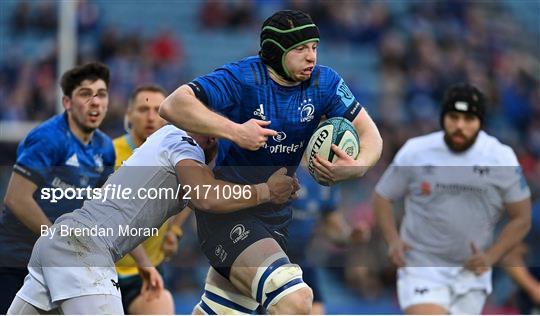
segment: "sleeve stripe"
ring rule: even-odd
[[[261,63],[257,63],[257,67],[259,70],[259,71],[261,78],[261,84],[265,85],[269,82],[266,81],[268,80],[267,77],[265,66],[266,67],[265,65]]]
[[[345,118],[352,122],[356,117],[361,110],[362,109],[362,105],[357,101],[355,100],[347,110],[344,115]]]
[[[208,107],[210,107],[208,103],[208,97],[206,93],[200,84],[196,81],[193,81],[187,84],[190,86],[195,94],[195,95],[199,101],[200,101]]]
[[[36,172],[30,169],[19,164],[15,164],[12,171],[20,175],[29,180],[38,186],[39,186],[44,183],[44,180],[41,175],[40,175]]]
[[[258,79],[257,73],[255,69],[253,64],[250,64],[250,67],[252,71],[253,77],[255,80],[255,84],[257,85],[261,84],[259,82],[259,77]]]

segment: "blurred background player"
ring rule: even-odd
[[[457,84],[449,87],[442,102],[441,121],[442,131],[411,139],[400,150],[376,187],[374,195],[374,208],[378,223],[388,244],[390,260],[399,267],[397,285],[400,306],[406,314],[480,314],[486,299],[491,290],[491,267],[501,259],[510,249],[518,244],[529,230],[531,209],[530,193],[513,150],[482,130],[482,124],[485,113],[485,98],[479,90],[468,84]],[[405,215],[398,234],[391,204],[405,198]],[[494,226],[505,209],[509,219],[497,238],[493,243]]]
[[[63,93],[62,102],[65,112],[55,116],[33,129],[19,145],[17,152],[17,158],[4,200],[6,207],[0,222],[0,313],[5,313],[28,272],[26,267],[31,254],[33,245],[40,235],[42,225],[51,226],[58,216],[82,206],[83,199],[59,199],[56,203],[41,197],[41,188],[80,188],[100,186],[113,170],[115,155],[111,139],[98,129],[107,112],[109,99],[109,69],[104,64],[92,62],[72,69],[64,73],[60,83]]]
[[[187,130],[221,138],[215,170],[217,178],[244,184],[256,183],[284,165],[292,175],[299,164],[306,145],[323,115],[330,117],[345,117],[353,123],[361,140],[359,156],[356,161],[336,146],[332,147],[339,159],[334,163],[315,157],[314,164],[318,178],[328,184],[361,177],[378,161],[382,148],[382,140],[375,124],[338,74],[331,68],[317,65],[317,48],[319,41],[319,30],[309,15],[299,10],[282,10],[271,15],[262,25],[259,56],[252,56],[235,63],[230,63],[179,88],[162,103],[159,113],[169,122]],[[286,205],[263,205],[233,214],[214,214],[196,212],[200,245],[211,264],[204,295],[194,311],[198,313],[252,313],[260,304],[271,313],[284,314],[307,314],[311,312],[312,292],[302,279],[301,269],[290,262],[285,253],[287,238],[287,227],[291,218],[291,209]],[[228,256],[216,256],[222,249]]]
[[[128,133],[113,140],[116,156],[115,168],[117,168],[132,155],[134,150],[142,145],[150,135],[167,123],[160,117],[158,112],[160,103],[165,99],[166,93],[164,89],[155,85],[144,85],[136,88],[132,93],[128,101],[128,106],[126,114],[126,129]],[[174,303],[171,293],[166,289],[155,298],[149,296],[148,292],[140,291],[146,289],[140,276],[136,263],[131,255],[127,255],[116,263],[124,310],[125,314],[175,314]],[[191,210],[187,209],[168,220],[160,229],[157,236],[150,237],[142,243],[143,253],[147,255],[149,260],[163,276],[163,269],[161,265],[166,258],[177,253],[178,241],[182,234],[182,230],[180,227],[190,214]]]
[[[298,264],[301,268],[303,273],[302,277],[304,281],[313,290],[313,303],[311,314],[325,314],[324,299],[321,289],[316,263],[313,259],[309,257],[311,243],[315,234],[318,230],[333,243],[339,246],[344,246],[353,241],[359,242],[369,240],[370,230],[369,226],[360,226],[353,229],[346,221],[342,212],[338,210],[341,198],[339,186],[323,186],[317,183],[309,173],[304,160],[295,173],[301,186],[297,198],[292,204],[293,218],[288,228],[289,234],[287,248],[287,254],[291,262]]]

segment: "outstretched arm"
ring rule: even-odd
[[[195,95],[191,87],[187,85],[182,85],[164,100],[160,106],[159,112],[162,117],[176,126],[187,131],[215,137],[228,139],[243,148],[251,150],[256,150],[263,146],[269,136],[277,135],[276,131],[265,128],[272,122],[252,119],[242,124],[235,123],[227,118],[212,111],[203,104]]]

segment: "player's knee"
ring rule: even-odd
[[[148,301],[146,297],[140,295],[129,305],[128,310],[129,314],[156,314],[169,315],[174,314],[174,299],[172,295],[168,290],[164,289],[160,294],[158,298]]]
[[[312,310],[313,294],[311,288],[306,286],[286,295],[268,310],[270,314],[300,314],[304,315],[311,314]]]
[[[269,258],[259,267],[252,284],[252,297],[266,309],[272,312],[277,309],[276,313],[285,314],[310,312],[313,297],[311,289],[303,282],[302,275],[302,271],[298,265],[290,263],[287,257],[282,257],[281,254],[277,254]],[[281,301],[283,300],[289,302],[289,309],[284,310],[284,306],[288,304]]]

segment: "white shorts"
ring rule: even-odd
[[[22,287],[17,294],[18,297],[40,309],[47,311],[58,308],[59,301],[80,296],[101,294],[121,297],[117,276],[112,257],[108,249],[100,239],[95,237],[63,237],[55,236],[52,240],[47,237],[40,237],[34,247],[28,268],[29,272]],[[63,221],[62,224],[80,226],[81,224],[73,222]]]
[[[398,297],[400,308],[404,311],[411,306],[419,304],[436,304],[446,309],[451,314],[481,314],[485,301],[491,290],[490,284],[486,284],[486,280],[490,279],[491,272],[485,272],[490,275],[476,277],[472,272],[455,267],[447,268],[439,267],[435,268],[429,267],[406,267],[398,269],[397,287]]]

